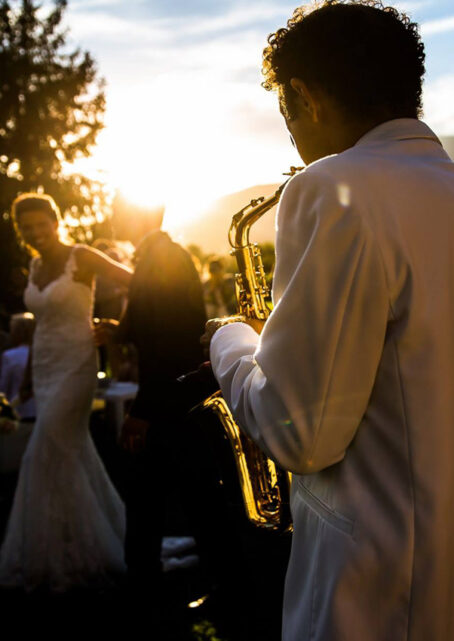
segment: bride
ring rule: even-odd
[[[37,420],[21,464],[18,483],[3,545],[0,552],[0,586],[33,589],[43,587],[59,592],[75,587],[105,587],[111,585],[125,570],[123,547],[125,524],[124,506],[108,477],[89,434],[89,417],[96,384],[97,365],[91,320],[94,276],[100,275],[126,287],[132,275],[128,269],[85,245],[70,246],[61,242],[58,235],[59,210],[51,196],[31,193],[19,196],[13,203],[12,216],[25,243],[33,248],[37,254],[31,261],[29,280],[24,297],[27,307],[35,314],[37,323],[33,345],[32,368],[33,390],[37,405]]]

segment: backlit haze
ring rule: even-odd
[[[297,3],[278,0],[116,0],[69,0],[66,20],[70,30],[70,41],[93,54],[106,81],[107,110],[104,129],[91,159],[79,163],[78,169],[94,177],[101,177],[135,203],[148,206],[166,203],[166,226],[178,237],[186,222],[200,215],[212,200],[257,184],[280,183],[283,170],[301,163],[290,143],[275,97],[261,88],[261,55],[268,34],[286,23]],[[421,26],[426,49],[425,120],[441,136],[454,135],[454,7],[451,0],[389,3],[408,12]]]

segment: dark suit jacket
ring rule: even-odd
[[[171,240],[167,233],[158,231],[147,236],[137,250],[138,261],[131,283],[128,306],[120,325],[120,340],[132,342],[138,351],[139,379],[139,392],[130,413],[134,417],[147,418],[153,410],[150,406],[160,401],[160,395],[173,388],[176,377],[196,368],[203,360],[200,338],[204,331],[206,319],[201,282],[196,269],[188,252]]]

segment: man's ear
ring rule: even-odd
[[[293,90],[298,94],[302,108],[308,112],[311,118],[314,123],[318,123],[319,119],[319,107],[318,103],[315,99],[314,95],[310,92],[305,83],[301,79],[297,78],[291,78],[290,83]]]

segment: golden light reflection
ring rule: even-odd
[[[111,188],[118,191],[132,204],[152,209],[159,205],[165,204],[164,228],[176,236],[183,234],[185,226],[201,217],[213,201],[256,184],[266,184],[278,180],[283,167],[288,167],[291,150],[282,150],[279,142],[259,136],[255,121],[257,114],[249,112],[249,105],[262,104],[260,115],[271,98],[258,86],[252,90],[242,85],[233,87],[214,76],[201,85],[195,86],[193,77],[169,72],[134,84],[127,91],[109,91],[107,97],[108,108],[105,123],[92,157],[82,160],[78,171],[92,177],[105,173],[105,179]],[[285,128],[279,121],[283,140],[287,141]],[[279,114],[274,108],[272,112],[278,123]]]
[[[173,234],[180,234],[184,229],[185,225],[200,218],[212,202],[227,192],[225,187],[213,169],[201,175],[196,172],[195,167],[184,170],[171,170],[147,157],[132,163],[124,165],[121,155],[117,164],[112,166],[108,175],[102,177],[109,182],[109,189],[120,194],[124,200],[135,206],[152,211],[164,206],[165,212],[163,228]],[[73,169],[95,179],[100,179],[100,172],[97,168],[104,160],[99,155],[92,159],[87,159],[73,165]],[[136,156],[141,152],[136,147]],[[73,220],[66,220],[71,225]]]
[[[207,600],[208,596],[209,595],[205,595],[198,599],[189,603],[187,607],[191,609],[194,609],[200,607]]]
[[[337,186],[338,199],[340,204],[344,207],[349,207],[351,203],[351,190],[349,186],[345,183],[339,183]]]
[[[165,209],[164,227],[169,231],[178,232],[189,222],[195,220],[201,216],[210,203],[225,193],[225,188],[213,168],[205,170],[203,174],[197,173],[194,167],[182,167],[176,166],[174,170],[166,165],[159,165],[155,159],[143,159],[116,177],[116,186],[119,192],[131,203],[138,206],[152,209],[163,205]],[[194,163],[202,164],[202,159],[195,154]]]

